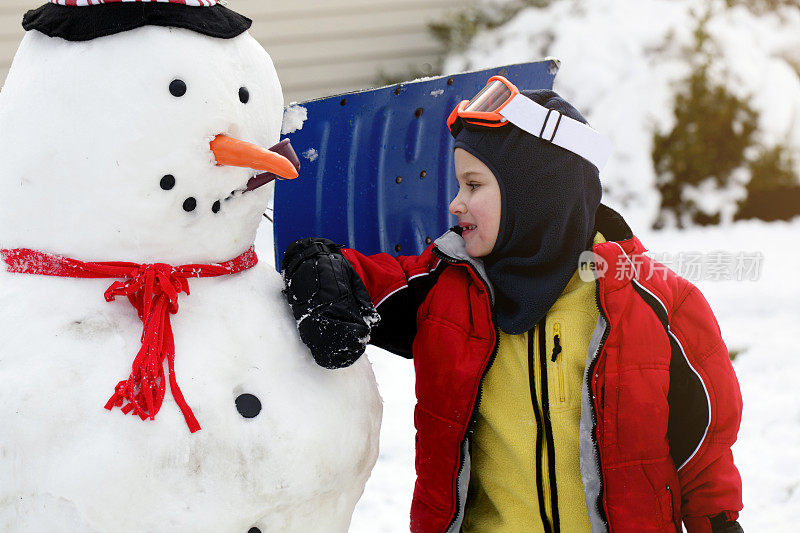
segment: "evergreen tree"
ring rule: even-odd
[[[735,171],[747,166],[746,150],[754,143],[759,114],[750,107],[746,99],[740,98],[730,92],[724,84],[712,80],[711,73],[713,43],[705,28],[712,13],[709,9],[698,21],[694,34],[695,40],[691,56],[695,62],[693,69],[675,96],[673,105],[674,125],[671,131],[665,133],[655,132],[652,156],[656,172],[656,186],[661,197],[660,212],[654,227],[663,227],[671,218],[680,228],[689,223],[708,224],[719,223],[721,215],[719,211],[710,213],[704,212],[686,193],[689,187],[696,187],[709,178],[713,179],[717,188],[724,188],[728,186]]]

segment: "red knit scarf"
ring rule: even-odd
[[[105,292],[106,301],[111,302],[118,296],[125,296],[136,309],[143,324],[141,347],[134,360],[129,378],[118,383],[105,408],[110,410],[117,405],[125,414],[132,413],[143,419],[153,419],[160,409],[165,393],[164,358],[168,361],[170,389],[192,433],[201,429],[191,409],[187,404],[176,381],[174,366],[175,350],[170,315],[178,312],[178,295],[182,292],[189,294],[188,277],[213,277],[241,272],[254,266],[259,262],[253,247],[241,255],[224,263],[204,265],[193,264],[174,267],[164,263],[142,264],[123,262],[85,262],[28,249],[0,249],[0,256],[8,265],[8,272],[78,278],[125,278],[124,282],[115,280]]]

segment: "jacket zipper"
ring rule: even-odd
[[[528,358],[529,386],[534,417],[537,427],[535,443],[536,469],[536,484],[539,489],[537,492],[540,516],[545,533],[553,533],[552,525],[546,511],[546,507],[544,498],[543,451],[543,444],[545,432],[542,413],[540,411],[537,396],[535,378],[536,374],[535,370],[534,353],[534,330],[528,331]]]
[[[491,297],[490,299],[490,314],[491,320],[495,333],[495,343],[487,364],[481,377],[478,391],[473,409],[468,422],[466,434],[464,438],[467,439],[474,431],[474,427],[476,423],[477,415],[482,397],[483,381],[495,359],[499,348],[499,328],[496,324],[495,316],[491,307]],[[476,278],[481,281],[488,295],[491,294],[488,286],[482,278],[467,261],[453,259],[434,247],[433,253],[442,260],[454,265],[462,264],[472,271]],[[460,500],[458,481],[461,477],[465,464],[465,457],[461,454],[456,480],[455,492],[456,498],[456,509],[453,517],[444,530],[449,531],[452,526],[459,518],[460,508],[459,504]],[[465,499],[467,495],[462,495]]]
[[[537,444],[539,440],[538,434],[543,433],[547,456],[547,468],[552,526],[552,532],[560,533],[560,521],[558,507],[557,485],[555,467],[555,449],[549,402],[548,372],[547,367],[548,355],[546,349],[546,314],[541,320],[538,326],[538,356],[540,368],[541,414],[541,422],[537,436]],[[536,399],[535,388],[531,387],[532,399],[535,410],[539,407],[539,403]],[[540,510],[543,516],[543,523],[547,513],[541,503],[543,495],[540,499]],[[529,332],[529,339],[530,357],[528,361],[532,360],[532,340]],[[540,461],[545,460],[542,454]]]
[[[597,432],[597,413],[593,397],[590,397],[590,408],[592,423],[591,437],[595,459],[598,469],[600,487],[596,503],[597,511],[608,531],[608,520],[604,510],[603,501],[604,483],[603,485],[602,466],[600,461],[598,440],[596,436]],[[587,385],[590,396],[594,394],[592,385],[594,373],[597,364],[598,358],[609,335],[610,331],[610,324],[601,304],[600,299],[600,284],[596,281],[595,301],[600,315],[602,316],[606,323],[605,330],[596,350],[586,374]],[[604,403],[604,389],[601,395],[601,404]]]
[[[563,361],[563,357],[557,357],[562,353],[563,349],[561,345],[562,332],[561,331],[561,324],[557,321],[553,326],[554,344],[552,357],[552,361],[556,362],[558,371],[559,397],[559,401],[562,403],[566,401],[565,389],[564,386]]]

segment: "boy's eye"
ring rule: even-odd
[[[469,186],[471,191],[473,191],[478,188],[479,184],[475,183],[469,183],[468,186]]]

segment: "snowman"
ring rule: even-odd
[[[211,0],[53,0],[23,18],[27,30],[0,96],[0,403],[0,532],[199,532],[230,533],[347,531],[354,506],[376,461],[381,404],[369,362],[364,358],[345,370],[328,371],[316,365],[299,339],[276,272],[258,261],[252,248],[258,224],[272,193],[269,178],[296,176],[290,149],[277,147],[282,119],[282,92],[270,57],[247,32],[251,21]]]

